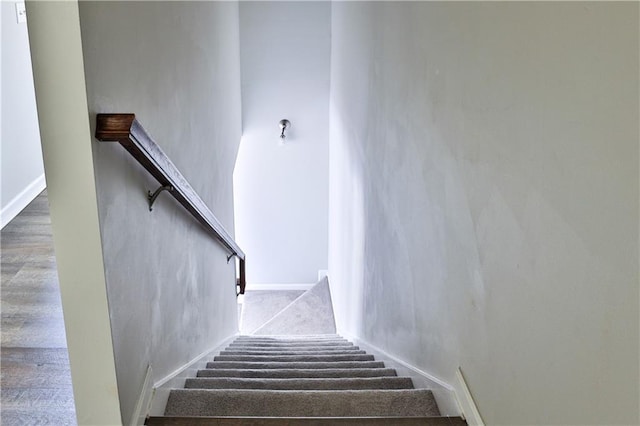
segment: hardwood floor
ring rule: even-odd
[[[0,422],[3,426],[14,425],[76,425],[76,420],[64,326],[46,191],[45,191],[0,232],[0,267],[1,283],[0,292],[1,312],[0,387]]]

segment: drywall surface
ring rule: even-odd
[[[0,109],[2,116],[1,120],[0,151],[0,208],[1,226],[5,225],[44,189],[44,171],[35,98],[27,27],[27,23],[17,23],[15,2],[3,1],[0,5],[2,9],[1,42],[1,55],[2,67],[1,82],[2,88]]]
[[[43,153],[48,186],[48,196],[69,356],[78,425],[116,425],[121,423],[121,416],[106,288],[94,174],[82,54],[81,35],[77,2],[46,2],[34,1],[27,4],[30,25],[29,32]]]
[[[133,112],[229,232],[233,235],[233,208],[232,173],[241,133],[238,4],[230,2],[82,2],[80,12],[90,118],[94,124],[96,113]],[[167,376],[238,330],[234,266],[226,261],[226,251],[206,233],[199,223],[168,194],[161,194],[150,213],[147,202],[147,190],[156,190],[157,183],[118,143],[100,143],[93,140],[93,149],[102,239],[123,421],[128,424],[140,391],[148,364],[152,366],[154,383]]]
[[[486,424],[638,424],[639,418],[638,140],[638,49],[638,3],[391,3],[335,2],[332,7],[330,263],[331,282],[338,327],[453,385],[459,365]]]
[[[250,284],[315,283],[319,269],[326,269],[328,244],[328,164],[330,41],[330,2],[240,2],[240,17],[242,84],[243,135],[234,176],[236,226],[238,241],[250,258],[247,262],[247,279]],[[292,124],[284,144],[280,144],[280,119],[288,119]]]

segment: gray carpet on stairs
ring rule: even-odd
[[[320,341],[298,342],[280,343],[270,341],[266,342],[248,341],[246,342],[240,342],[231,344],[230,347],[240,347],[245,348],[254,347],[271,348],[294,347],[306,347],[310,348],[319,347],[350,347],[354,346],[351,342],[343,341]]]
[[[267,361],[261,362],[237,361],[216,361],[207,363],[207,368],[237,368],[260,369],[280,369],[285,368],[308,369],[341,368],[383,368],[385,363],[378,361],[346,361],[324,362],[271,362]]]
[[[344,342],[348,342],[348,339],[336,334],[321,334],[317,335],[306,335],[302,336],[296,335],[279,335],[263,336],[255,335],[239,336],[235,342],[268,342],[284,344],[290,343],[311,342],[329,342],[333,341]]]
[[[197,377],[211,377],[266,378],[335,378],[358,377],[371,377],[396,376],[396,370],[387,368],[355,368],[341,369],[337,368],[317,369],[292,369],[287,368],[283,369],[212,369],[198,370]]]
[[[316,350],[310,349],[298,350],[300,349],[288,350],[283,349],[273,350],[264,350],[253,348],[246,350],[242,350],[234,349],[221,351],[219,355],[305,355],[314,354],[318,355],[345,354],[365,354],[365,351],[358,349],[320,349]]]
[[[404,377],[395,377],[356,378],[286,378],[265,380],[258,378],[194,378],[186,380],[185,388],[200,389],[257,389],[280,390],[361,390],[384,389],[413,389],[413,384],[410,378]]]
[[[439,412],[431,391],[423,389],[414,389],[410,378],[398,377],[395,371],[338,336],[326,336],[284,337],[240,337],[197,374],[197,378],[187,379],[184,389],[174,389],[170,393],[165,412],[165,416],[307,417],[421,417],[438,416]]]
[[[241,390],[180,389],[171,392],[166,410],[165,415],[198,416],[217,416],[322,417],[332,416],[345,417],[380,416],[429,416],[440,415],[430,390],[348,390],[312,391]]]
[[[323,362],[346,361],[373,361],[374,359],[373,355],[361,354],[352,354],[308,355],[303,355],[219,355],[214,357],[214,361],[237,361],[260,362],[270,361],[273,362]]]

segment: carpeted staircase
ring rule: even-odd
[[[396,372],[338,335],[313,335],[309,336],[240,336],[208,364],[206,369],[200,370],[195,378],[187,379],[184,389],[175,389],[170,392],[164,415],[147,419],[147,425],[262,425],[412,425],[467,425],[461,418],[441,417],[431,390],[415,389],[410,378],[396,376]]]

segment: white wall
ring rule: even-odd
[[[328,127],[330,52],[330,2],[240,2],[243,132],[242,141],[234,176],[236,227],[239,244],[247,254],[247,279],[249,283],[315,283],[318,270],[327,268],[328,214]],[[284,145],[280,145],[278,123],[282,118],[290,119],[292,125]]]
[[[2,1],[0,5],[2,9],[1,42],[1,60],[2,64],[1,85],[1,102],[0,173],[0,228],[5,226],[13,218],[45,188],[44,172],[34,91],[28,35],[26,23],[18,23],[16,17],[15,1]]]
[[[330,270],[338,327],[452,384],[457,366],[461,367],[486,424],[635,424],[639,423],[638,158],[639,151],[638,108],[638,3],[407,3],[335,2],[332,7]]]
[[[95,113],[133,112],[229,232],[234,235],[232,174],[241,134],[240,79],[238,4],[233,2],[81,2],[80,10],[89,117],[95,123]],[[234,267],[226,262],[226,252],[183,207],[165,193],[158,198],[151,213],[148,208],[146,193],[159,185],[118,143],[100,143],[94,140],[92,144],[99,213],[119,390],[123,422],[129,423],[149,364],[153,370],[153,382],[159,381],[238,331]]]

